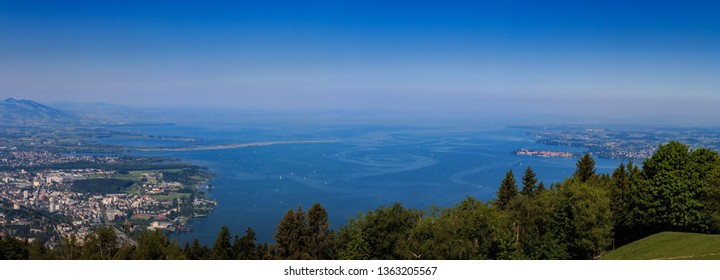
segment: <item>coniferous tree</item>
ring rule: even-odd
[[[496,204],[499,209],[506,209],[512,199],[517,196],[518,192],[518,187],[517,187],[515,178],[512,170],[509,170],[506,175],[501,184],[498,190]]]
[[[227,226],[223,226],[220,231],[212,249],[212,259],[217,260],[229,260],[234,259],[233,250],[230,240],[230,234],[229,230]]]
[[[626,194],[630,187],[630,178],[626,167],[623,162],[613,171],[612,178],[613,184],[610,191],[611,201],[611,208],[614,218],[614,224],[616,229],[619,228],[625,224],[626,204]],[[629,163],[628,167],[632,167],[632,163]]]
[[[614,184],[621,190],[626,189],[629,182],[628,181],[628,175],[624,163],[621,163],[613,172],[612,176]]]
[[[277,249],[277,256],[282,259],[307,259],[311,258],[308,252],[308,240],[307,217],[301,206],[298,206],[297,211],[289,210],[276,228],[276,232],[275,237]]]
[[[537,190],[538,186],[537,185],[538,180],[536,177],[536,173],[528,166],[523,177],[522,178],[522,182],[523,186],[521,192],[522,195],[527,196],[533,196]]]
[[[537,191],[536,191],[538,194],[543,192],[546,191],[546,188],[543,182],[541,181],[540,181],[537,188]]]
[[[138,246],[134,256],[135,259],[146,260],[160,260],[165,259],[164,250],[168,243],[166,236],[161,232],[156,230],[150,231],[146,230],[137,237],[137,242]]]
[[[128,251],[133,251],[126,257],[138,260],[167,260],[186,259],[186,256],[185,256],[177,243],[168,239],[164,232],[156,230],[151,231],[146,230],[137,237],[137,246],[135,250],[125,250]]]
[[[177,242],[173,241],[169,241],[169,242],[163,250],[165,259],[168,260],[185,260],[187,259],[184,254],[181,247],[180,246]]]
[[[260,259],[265,260],[270,260],[275,259],[274,254],[274,250],[272,250],[270,244],[269,246],[267,242],[262,243],[264,244],[258,244],[257,249],[258,247],[258,253],[260,257]]]
[[[38,239],[37,239],[30,243],[29,244],[28,248],[29,252],[29,259],[32,260],[43,260],[48,259],[50,258],[49,253],[47,249],[44,245],[43,242]]]
[[[574,174],[574,177],[579,179],[582,182],[586,182],[595,176],[596,176],[595,171],[596,173],[595,166],[595,161],[589,153],[587,153],[576,163],[576,170]]]
[[[308,252],[309,239],[308,222],[307,215],[302,208],[300,204],[295,212],[296,217],[295,220],[295,224],[292,236],[294,242],[291,242],[291,251],[294,253],[290,255],[290,259],[309,259],[311,258]]]
[[[189,243],[186,242],[183,249],[183,253],[186,257],[186,259],[191,260],[195,260],[190,257],[191,253],[192,255],[192,250],[189,244]]]
[[[212,251],[206,246],[205,245],[201,245],[198,239],[194,239],[191,246],[190,246],[188,251],[187,245],[186,247],[185,254],[187,259],[192,260],[205,260],[210,259]]]
[[[333,238],[332,233],[329,229],[329,224],[327,211],[318,203],[315,203],[308,212],[308,252],[312,258],[319,259],[332,259],[332,246]]]
[[[296,217],[295,213],[293,209],[289,209],[276,228],[276,232],[274,236],[276,242],[278,258],[285,259],[293,254],[292,248],[293,238],[293,231],[295,231],[295,227],[297,226],[295,221]]]
[[[235,242],[233,246],[236,253],[236,258],[242,260],[256,260],[261,258],[258,255],[258,249],[256,243],[256,234],[252,228],[248,228],[242,238],[236,238]]]

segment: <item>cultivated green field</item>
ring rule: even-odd
[[[154,199],[161,201],[170,201],[178,199],[180,197],[184,197],[182,198],[188,197],[191,195],[187,193],[170,192],[169,194],[165,195],[152,195],[151,197]]]
[[[692,233],[668,232],[662,232],[642,239],[621,247],[604,255],[601,259],[606,260],[652,260],[661,259],[684,260],[720,260],[720,235],[715,235]]]

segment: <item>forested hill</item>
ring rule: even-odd
[[[276,227],[275,244],[257,244],[254,231],[250,228],[241,236],[233,235],[224,226],[211,248],[196,241],[183,246],[170,240],[161,232],[134,233],[138,245],[118,244],[113,231],[102,228],[87,237],[82,246],[74,239],[67,239],[55,250],[44,250],[41,244],[27,244],[5,236],[0,258],[117,259],[404,259],[599,259],[610,250],[660,232],[669,231],[720,234],[720,159],[717,152],[706,149],[693,150],[678,141],[660,145],[655,154],[640,165],[630,162],[621,165],[611,174],[596,174],[594,159],[589,155],[582,157],[573,176],[547,187],[529,167],[519,179],[510,170],[506,175],[493,202],[483,202],[469,197],[454,207],[423,210],[405,208],[399,203],[378,208],[357,216],[336,231],[331,231],[325,209],[316,203],[307,212],[301,207],[289,210]],[[657,245],[648,245],[647,250]]]
[[[54,122],[67,122],[76,120],[75,116],[58,109],[54,108],[29,100],[21,100],[10,98],[0,101],[0,121],[6,124],[30,124]]]

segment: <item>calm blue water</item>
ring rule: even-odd
[[[468,196],[484,200],[492,199],[506,171],[512,168],[519,181],[527,166],[531,166],[548,187],[551,182],[559,182],[573,173],[577,159],[532,157],[513,155],[513,151],[521,148],[575,151],[571,148],[551,147],[534,143],[525,130],[505,128],[493,129],[456,129],[382,126],[282,127],[245,128],[228,125],[204,125],[199,126],[130,127],[122,128],[129,131],[159,135],[202,138],[198,144],[242,143],[259,141],[328,139],[339,141],[332,143],[297,144],[200,151],[146,152],[141,155],[177,157],[189,162],[205,166],[218,175],[211,181],[213,188],[209,194],[219,202],[215,212],[208,217],[191,221],[194,233],[174,235],[182,243],[197,238],[208,245],[212,244],[220,227],[227,224],[233,234],[241,235],[248,226],[256,231],[259,241],[271,241],[277,224],[287,210],[301,205],[307,210],[315,201],[327,208],[332,228],[338,228],[358,213],[396,202],[402,202],[404,206],[424,209],[434,205],[442,207],[451,206]],[[598,172],[612,172],[620,161],[596,159]],[[146,143],[136,140],[125,142],[113,140],[117,143],[140,146],[160,146],[156,139]],[[190,144],[185,142],[163,141],[166,146],[182,146]]]

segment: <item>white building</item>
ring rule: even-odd
[[[164,230],[171,229],[169,228],[173,225],[172,224],[168,222],[165,222],[153,221],[150,226],[147,227],[148,230],[155,230],[160,229]]]
[[[46,183],[48,184],[55,183],[62,184],[63,182],[63,177],[59,176],[60,175],[56,175],[54,176],[48,176],[46,179]]]

